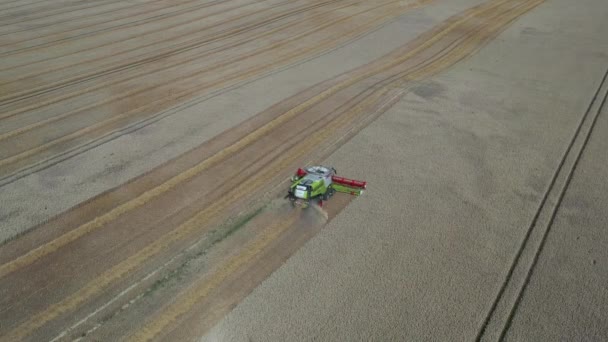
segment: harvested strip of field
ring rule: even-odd
[[[4,70],[0,70],[2,95],[0,122],[0,177],[5,177],[27,166],[39,163],[80,145],[104,137],[125,126],[134,124],[191,98],[208,95],[247,81],[274,70],[332,49],[426,2],[379,1],[362,3],[332,0],[325,2],[302,3],[291,1],[279,4],[256,2],[255,6],[232,4],[229,9],[218,9],[216,13],[202,9],[199,16],[196,11],[184,13],[185,19],[166,18],[172,29],[160,25],[158,21],[143,23],[138,31],[130,27],[117,29],[125,33],[107,32],[44,46],[44,51],[52,51],[53,56],[39,53],[36,49],[24,50],[3,58]],[[92,46],[84,47],[81,40]]]

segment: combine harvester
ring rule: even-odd
[[[311,201],[315,200],[319,200],[319,206],[323,207],[323,202],[329,199],[337,192],[345,193],[357,196],[361,195],[366,187],[366,182],[354,180],[336,176],[337,174],[336,169],[323,166],[312,166],[304,169],[299,168],[296,173],[292,178],[292,183],[290,187],[286,198],[289,198],[293,205],[305,208],[310,206]]]

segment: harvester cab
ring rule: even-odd
[[[294,206],[299,206],[306,208],[310,206],[311,201],[318,200],[320,206],[323,206],[323,202],[332,197],[336,192],[340,192],[355,195],[361,195],[366,187],[366,182],[349,179],[337,176],[336,168],[323,166],[311,166],[303,169],[299,168],[292,178],[292,183],[288,191],[287,199],[288,197]]]

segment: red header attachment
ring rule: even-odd
[[[344,177],[332,176],[332,181],[339,184],[352,187],[365,189],[366,187],[366,183],[365,181],[361,181],[345,178]]]

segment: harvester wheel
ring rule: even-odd
[[[331,186],[326,193],[325,195],[327,198],[325,199],[327,199],[331,198],[334,194],[335,192],[335,188],[334,190]]]

